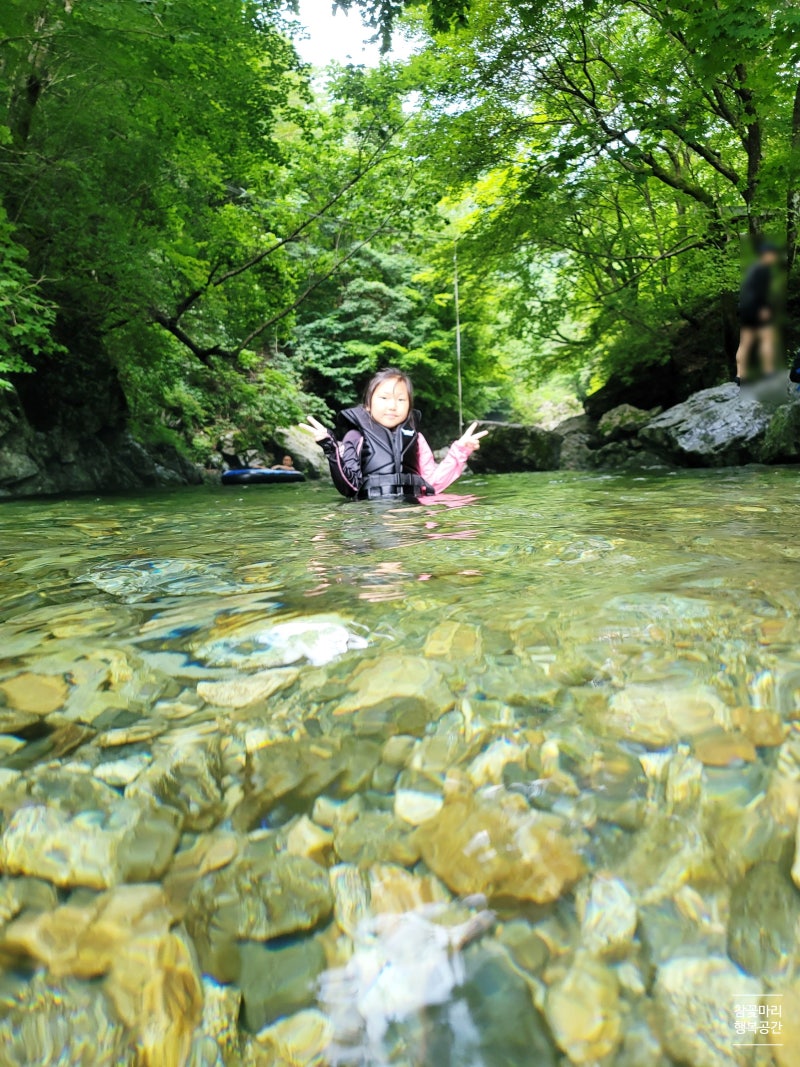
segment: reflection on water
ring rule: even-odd
[[[141,497],[5,502],[0,513],[0,1064],[431,1064],[778,1065],[800,1063],[799,864],[794,861],[800,790],[799,512],[794,471],[772,469],[625,478],[562,473],[471,480],[469,496],[446,495],[418,507],[339,503],[320,485],[189,490]]]

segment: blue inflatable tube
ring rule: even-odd
[[[264,468],[246,468],[225,471],[221,474],[222,485],[261,484],[275,484],[305,481],[305,476],[301,471]]]

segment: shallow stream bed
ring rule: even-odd
[[[343,504],[327,484],[185,490],[132,497],[5,502],[0,509],[0,1067],[318,1065],[700,1067],[800,1064],[800,861],[794,861],[800,794],[800,502],[796,470],[756,468],[633,478],[560,473],[467,479],[431,505]]]

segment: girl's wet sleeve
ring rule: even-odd
[[[420,474],[438,493],[442,492],[462,474],[471,453],[470,449],[454,441],[443,460],[437,465],[431,449],[424,437],[420,434],[418,439],[419,447]]]
[[[363,442],[361,435],[354,430],[348,432],[340,444],[331,436],[321,442],[321,446],[328,460],[331,476],[337,490],[346,497],[356,496],[363,480],[361,465],[361,449]]]

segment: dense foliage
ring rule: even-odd
[[[724,354],[725,328],[733,329],[733,298],[751,237],[766,234],[787,248],[790,266],[796,259],[800,202],[800,10],[764,0],[727,0],[713,5],[681,0],[667,4],[638,0],[565,0],[556,4],[533,0],[473,0],[468,30],[439,35],[412,66],[429,116],[425,136],[430,164],[455,177],[450,187],[473,203],[474,255],[520,278],[513,297],[513,323],[546,368],[569,360],[604,364],[606,370],[632,371],[643,362],[668,360],[678,339],[692,333],[703,334],[705,357],[715,371]]]
[[[677,374],[722,375],[735,328],[735,296],[746,239],[764,232],[784,243],[794,266],[800,216],[800,12],[765,0],[657,3],[646,0],[429,0],[341,0],[340,7],[358,7],[386,44],[398,18],[413,28],[422,44],[410,62],[332,70],[322,89],[295,54],[285,6],[274,0],[6,0],[0,15],[0,382],[41,396],[91,395],[96,381],[116,382],[120,412],[142,436],[176,435],[202,455],[219,432],[232,425],[257,436],[310,410],[322,416],[354,398],[368,373],[390,360],[413,373],[423,405],[450,430],[456,403],[454,273],[456,247],[461,294],[465,415],[526,411],[525,380],[576,367],[583,384],[671,359]]]

